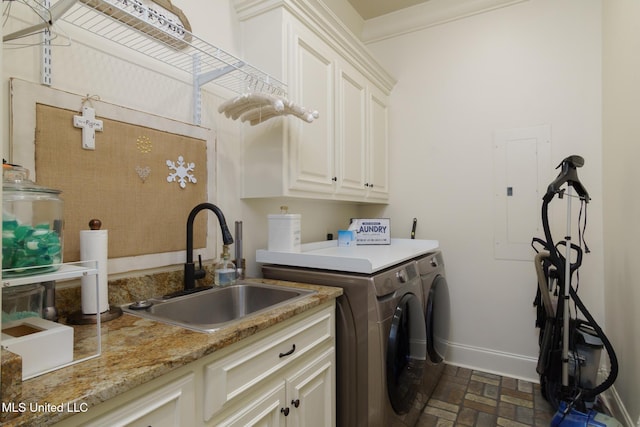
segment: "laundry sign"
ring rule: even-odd
[[[390,244],[390,222],[389,218],[369,219],[352,218],[349,230],[352,230],[356,232],[356,241],[357,245],[383,245]]]

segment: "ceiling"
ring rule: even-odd
[[[360,15],[366,20],[393,12],[402,9],[419,4],[424,3],[429,0],[348,0],[349,2]]]

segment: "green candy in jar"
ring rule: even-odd
[[[3,276],[10,277],[32,274],[36,274],[57,269],[62,262],[63,242],[62,238],[63,210],[63,202],[59,197],[60,191],[47,188],[36,184],[28,179],[28,170],[16,165],[3,164],[3,231],[2,235],[3,251]]]

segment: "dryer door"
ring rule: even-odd
[[[417,296],[411,293],[407,293],[401,299],[395,310],[392,320],[388,342],[386,358],[386,367],[387,389],[391,404],[395,412],[399,414],[407,413],[412,406],[421,384],[426,363],[426,332],[423,311],[421,302]]]
[[[426,325],[427,347],[427,351],[430,361],[437,364],[443,362],[445,358],[446,348],[446,341],[448,340],[449,318],[449,301],[448,286],[445,277],[441,275],[437,275],[430,287],[429,291],[425,296],[426,300],[425,321]]]

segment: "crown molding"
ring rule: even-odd
[[[389,94],[396,83],[396,79],[383,68],[361,40],[348,29],[345,25],[322,0],[233,0],[232,3],[241,22],[279,7],[286,10],[293,16],[311,29],[334,49],[342,53],[343,57],[378,83],[380,88]]]
[[[460,19],[525,2],[530,0],[432,0],[385,15],[367,20],[363,28],[362,39],[364,43],[371,43],[422,30],[431,27]]]

